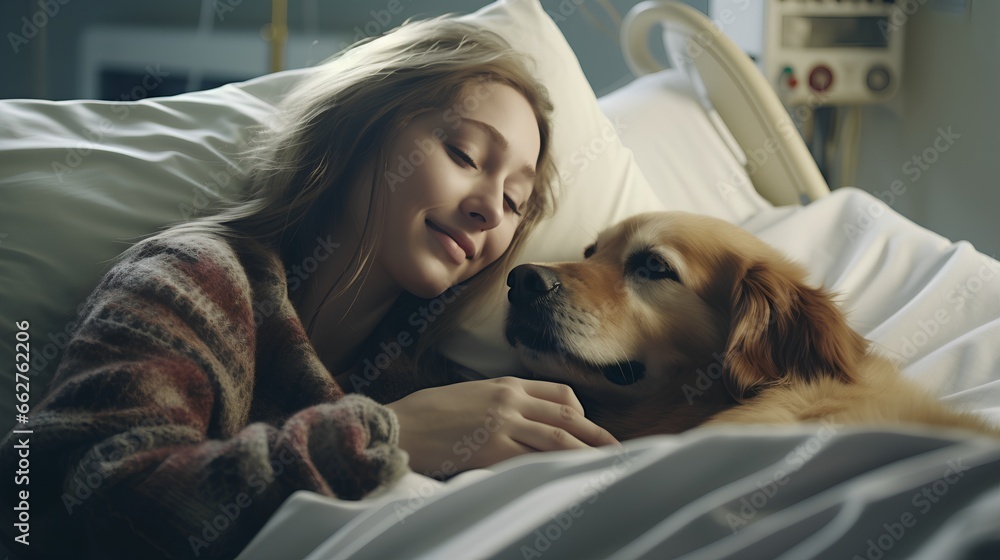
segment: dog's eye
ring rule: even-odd
[[[650,280],[662,280],[667,279],[679,282],[679,277],[676,271],[663,256],[651,250],[641,250],[630,255],[625,264],[625,273],[632,276]]]
[[[596,251],[596,244],[592,244],[585,248],[584,253],[584,259],[586,259],[593,255]]]

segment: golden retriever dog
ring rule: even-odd
[[[674,433],[708,423],[786,423],[828,420],[838,424],[930,424],[1000,434],[1000,430],[974,414],[951,410],[905,377],[892,362],[874,352],[869,342],[853,330],[827,291],[807,285],[805,270],[739,227],[717,219],[681,212],[640,213],[602,232],[585,251],[583,262],[519,265],[507,276],[509,307],[504,333],[526,367],[538,378],[571,385],[591,419],[622,440],[656,433]]]

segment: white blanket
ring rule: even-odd
[[[917,430],[868,430],[823,425],[791,427],[719,427],[633,441],[617,454],[604,450],[530,455],[459,476],[445,484],[412,474],[393,489],[359,503],[300,493],[289,499],[239,559],[274,558],[457,558],[814,558],[961,558],[996,551],[1000,544],[1000,442],[956,432]],[[808,206],[763,209],[742,225],[808,267],[813,281],[837,292],[854,328],[904,365],[904,373],[948,402],[1000,420],[1000,264],[963,242],[952,243],[906,220],[877,198],[855,189],[842,189]]]

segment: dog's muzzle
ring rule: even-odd
[[[566,357],[572,357],[563,346],[557,334],[561,329],[555,324],[552,313],[560,304],[559,299],[564,296],[557,271],[545,266],[526,264],[513,268],[507,278],[508,296],[511,306],[506,320],[505,335],[512,347],[520,344],[529,349],[538,352],[560,354]],[[622,360],[603,366],[584,366],[598,369],[607,380],[617,385],[631,385],[645,377],[645,365],[635,360]]]
[[[559,329],[553,322],[552,307],[557,304],[557,294],[561,295],[560,285],[557,272],[541,265],[518,265],[508,274],[507,284],[510,288],[507,295],[511,305],[508,313],[505,332],[507,340],[514,347],[519,342],[535,351],[548,352],[558,352],[561,346],[554,332]]]
[[[557,275],[549,268],[537,265],[525,264],[512,269],[507,278],[507,284],[510,289],[508,293],[508,299],[512,305],[519,306],[529,304],[541,298],[549,295],[559,290],[560,286]]]

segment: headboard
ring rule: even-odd
[[[647,0],[634,6],[623,20],[621,38],[623,53],[632,72],[638,76],[664,70],[648,48],[649,31],[657,24],[662,24],[665,46],[672,63],[687,73],[717,125],[722,136],[731,138],[736,144],[733,148],[744,163],[757,191],[774,205],[798,204],[829,195],[829,188],[785,109],[764,77],[745,53],[701,12],[678,1]]]

